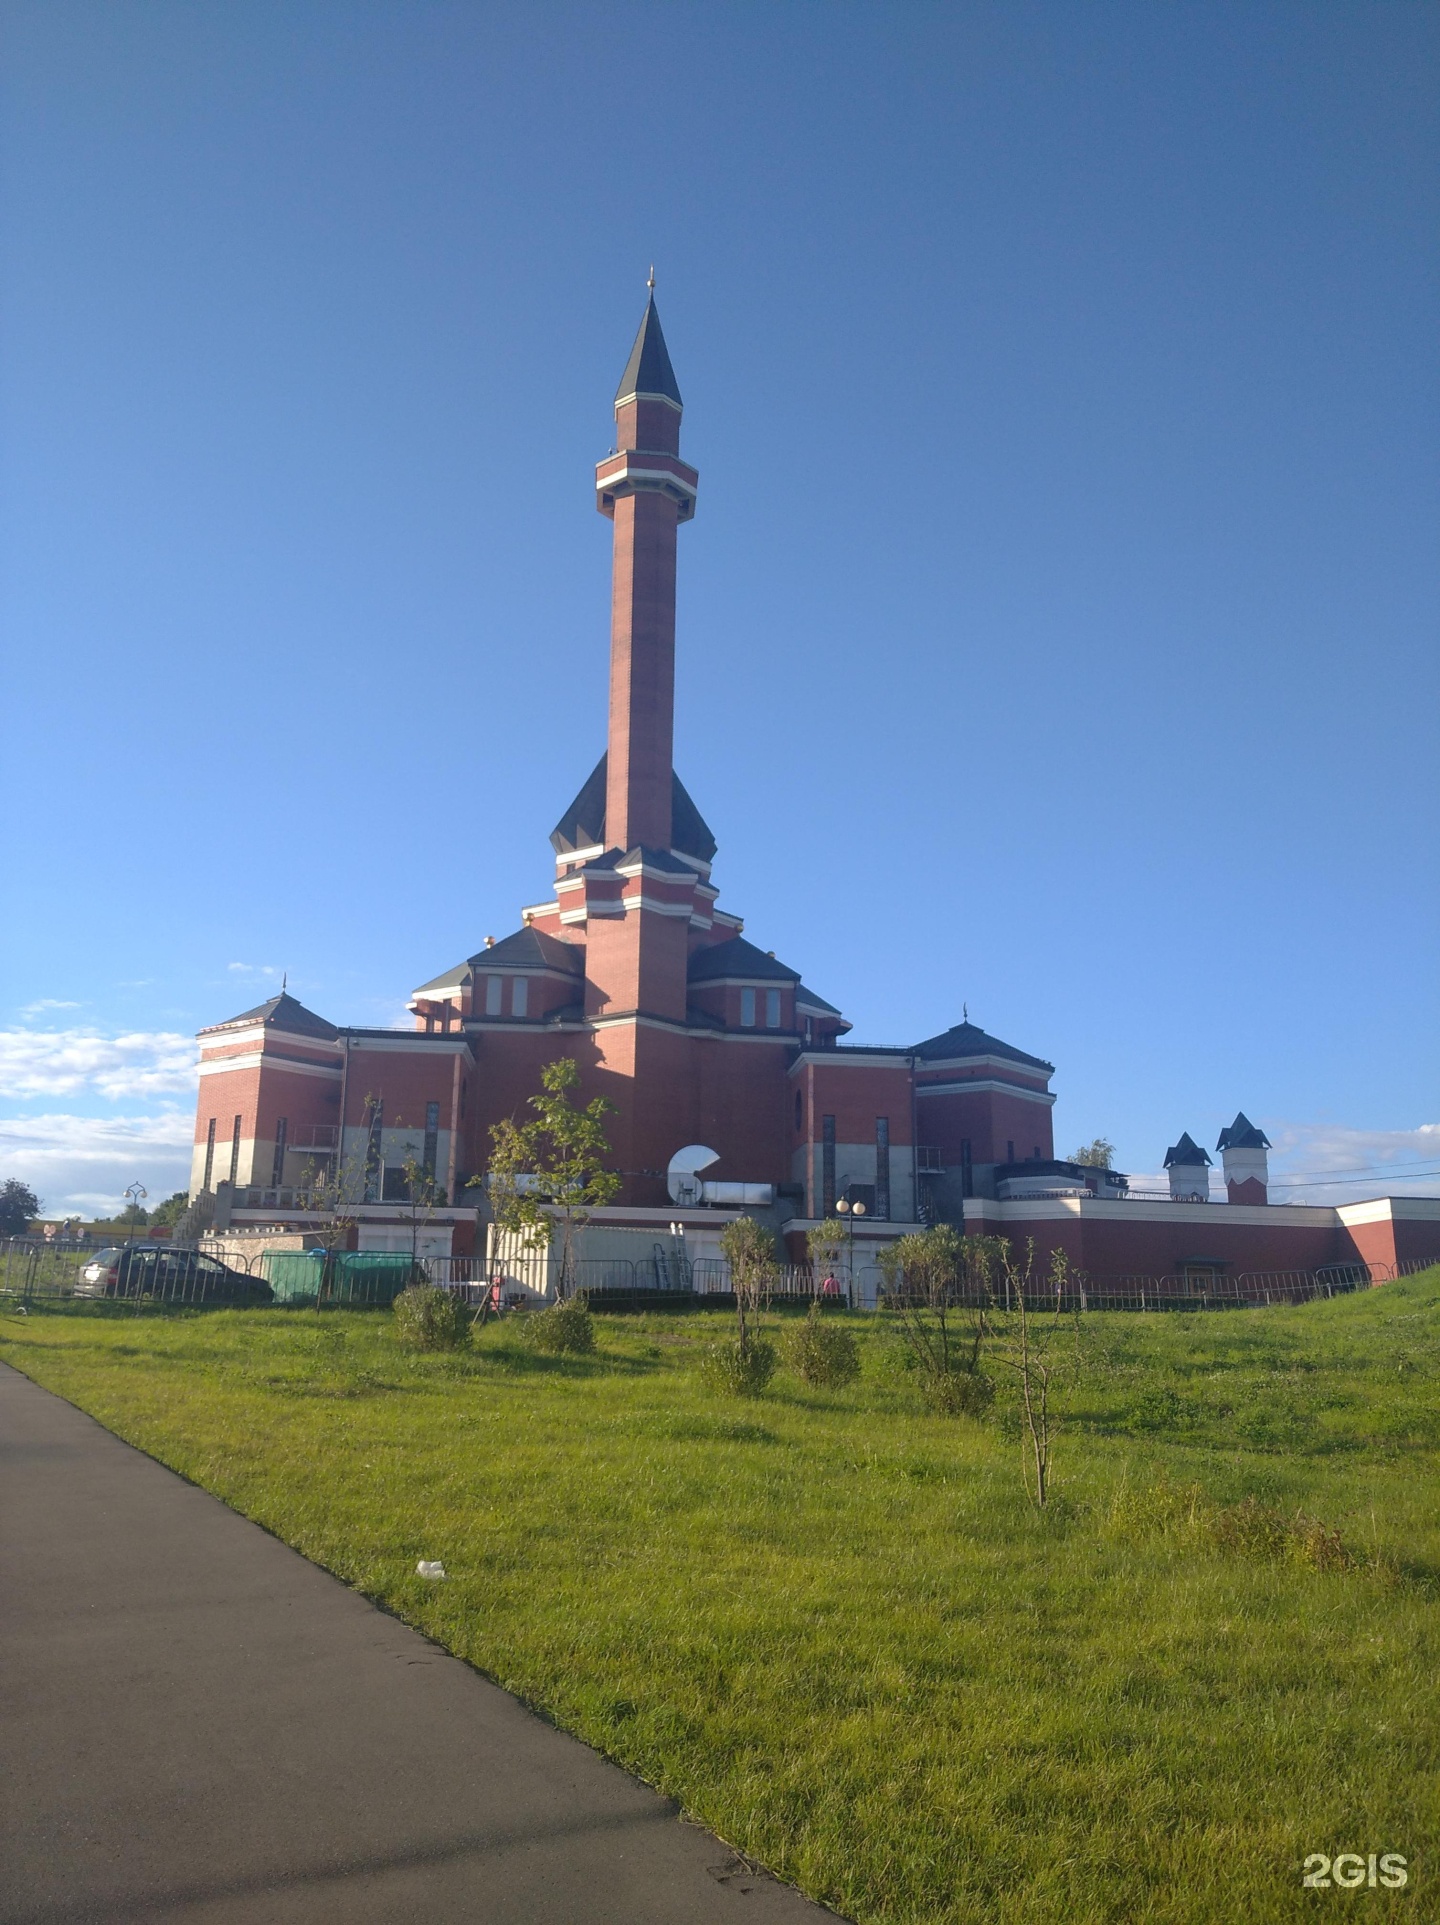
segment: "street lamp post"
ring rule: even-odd
[[[854,1242],[855,1222],[866,1215],[866,1207],[863,1201],[857,1199],[853,1202],[843,1196],[836,1201],[836,1209],[846,1224],[849,1285],[849,1303],[853,1310],[855,1303]]]
[[[130,1236],[132,1240],[137,1226],[141,1202],[149,1195],[147,1190],[138,1180],[127,1186],[124,1194],[130,1201],[133,1213],[130,1224]]]

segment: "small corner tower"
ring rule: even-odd
[[[1167,1149],[1163,1165],[1168,1173],[1170,1199],[1179,1202],[1209,1202],[1209,1168],[1213,1159],[1184,1131],[1176,1144]]]
[[[1264,1133],[1250,1122],[1243,1112],[1238,1112],[1233,1124],[1220,1132],[1217,1147],[1221,1151],[1228,1201],[1232,1204],[1265,1205],[1268,1201],[1268,1161],[1266,1153],[1271,1146]]]

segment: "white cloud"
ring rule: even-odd
[[[274,967],[240,962],[232,962],[227,965],[228,972],[267,978],[274,978],[279,972]]]
[[[43,998],[22,1007],[19,1012],[22,1019],[34,1017],[55,1010],[78,1008],[82,1006],[79,1002],[47,998]]]
[[[0,1178],[15,1177],[28,1184],[41,1198],[47,1215],[111,1215],[125,1206],[124,1188],[137,1179],[147,1188],[151,1204],[188,1186],[194,1117],[187,1111],[170,1109],[154,1116],[132,1116],[98,1119],[59,1114],[0,1119]]]
[[[112,1101],[178,1094],[197,1086],[196,1047],[193,1038],[176,1032],[140,1031],[109,1037],[90,1029],[49,1030],[0,1030],[0,1097],[27,1098],[95,1093]]]

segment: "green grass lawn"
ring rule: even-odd
[[[0,1356],[222,1498],[668,1793],[743,1850],[857,1921],[1273,1921],[1362,1908],[1368,1918],[1440,1918],[1440,1704],[1438,1695],[1440,1271],[1360,1295],[1293,1309],[1088,1319],[1077,1376],[1063,1389],[1055,1503],[1042,1517],[1026,1502],[1012,1391],[981,1422],[928,1416],[891,1332],[857,1316],[865,1370],[852,1390],[813,1392],[783,1373],[760,1400],[728,1403],[704,1389],[696,1365],[720,1317],[602,1318],[593,1358],[539,1357],[506,1324],[457,1357],[402,1352],[383,1313],[139,1313],[118,1305],[0,1315]],[[1337,1527],[1354,1560],[1341,1571],[1239,1552],[1175,1527],[1146,1493],[1198,1485],[1220,1506],[1251,1499]],[[1411,1866],[1406,1890],[1301,1891],[1306,1853],[1402,1852]],[[445,1562],[442,1585],[413,1575],[420,1557]]]

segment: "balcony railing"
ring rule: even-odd
[[[338,1146],[339,1131],[337,1125],[313,1124],[298,1127],[288,1141],[287,1148],[299,1152],[334,1152]]]

